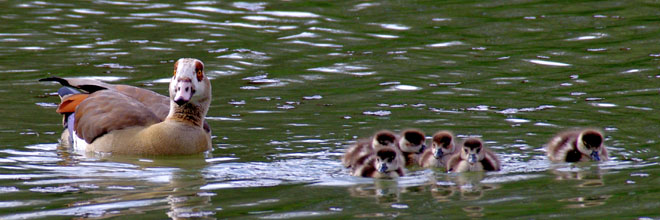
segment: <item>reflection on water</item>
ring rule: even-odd
[[[349,194],[354,197],[363,198],[374,198],[378,204],[382,204],[391,205],[400,202],[400,189],[397,181],[389,180],[374,180],[374,184],[360,184],[348,187]]]
[[[563,164],[553,166],[550,171],[556,175],[556,181],[561,185],[571,186],[567,184],[572,181],[578,181],[578,184],[574,186],[578,191],[581,188],[601,188],[605,186],[602,176],[607,173],[605,170],[601,170],[599,166],[588,164],[569,164],[571,165]],[[559,202],[568,203],[565,207],[568,208],[584,208],[605,205],[607,200],[613,195],[604,195],[593,195],[574,197],[558,200]]]
[[[551,172],[556,175],[556,181],[569,180],[578,180],[581,182],[576,187],[596,187],[605,185],[603,181],[602,176],[607,170],[602,170],[597,166],[584,166],[587,164],[571,164],[569,165],[563,164],[561,165],[556,165],[551,168]]]
[[[141,159],[121,157],[82,157],[70,154],[66,151],[59,151],[61,160],[58,167],[52,167],[31,165],[32,169],[51,169],[61,174],[48,177],[56,179],[34,180],[46,178],[42,176],[25,177],[24,185],[49,185],[45,187],[31,187],[28,191],[48,194],[76,192],[91,196],[93,199],[75,200],[68,202],[65,209],[55,209],[25,213],[19,213],[3,216],[4,219],[17,219],[69,215],[85,217],[97,217],[120,216],[158,210],[168,207],[168,216],[172,218],[187,217],[201,217],[215,214],[209,199],[216,194],[199,189],[206,183],[200,170],[207,164],[204,156],[189,156],[177,159],[172,158],[158,159]],[[39,205],[44,202],[16,203],[11,207],[30,206]],[[62,169],[69,166],[74,169]],[[77,177],[69,180],[68,177]],[[180,164],[185,161],[185,165]]]

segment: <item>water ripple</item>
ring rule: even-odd
[[[464,45],[466,44],[460,41],[449,41],[451,42],[446,42],[438,43],[427,45],[429,47],[435,47],[433,48],[442,47],[446,47],[455,46]]]
[[[260,11],[256,13],[258,14],[269,15],[278,17],[282,17],[301,18],[318,18],[322,16],[313,13],[307,12],[286,11]]]
[[[564,63],[552,61],[542,60],[534,59],[531,59],[527,60],[523,60],[529,62],[536,64],[550,66],[564,67],[569,66],[573,66],[570,64]]]
[[[307,69],[310,71],[315,71],[329,73],[339,73],[352,75],[359,76],[364,76],[373,75],[377,72],[370,71],[366,71],[366,72],[363,70],[369,70],[370,68],[365,66],[355,65],[351,65],[344,63],[336,63],[332,65],[334,66],[326,67],[319,67]]]
[[[193,6],[189,7],[186,7],[186,9],[198,11],[209,12],[223,14],[244,14],[244,12],[240,11],[236,11],[223,9],[206,6]]]

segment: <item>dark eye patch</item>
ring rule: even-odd
[[[174,67],[173,76],[176,76],[177,71],[178,67],[178,62],[177,60],[174,64]]]
[[[196,62],[195,65],[196,76],[198,81],[202,81],[204,77],[203,71],[204,73],[204,67],[202,63],[198,62]]]

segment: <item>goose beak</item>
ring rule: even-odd
[[[182,105],[190,101],[195,92],[193,85],[190,79],[186,78],[182,79],[180,79],[176,82],[175,89],[175,93],[174,100],[178,105]]]
[[[385,163],[381,163],[378,169],[378,172],[383,173],[385,173],[386,172],[388,168],[386,164]]]
[[[600,157],[599,156],[598,151],[592,151],[591,155],[590,155],[593,160],[596,161],[600,161]]]
[[[477,162],[477,155],[475,154],[470,154],[468,158],[468,162],[471,164],[473,164]]]
[[[443,156],[443,151],[441,149],[437,148],[435,149],[433,149],[434,157],[439,159],[440,158],[444,157]]]
[[[419,151],[419,153],[423,153],[425,151],[426,147],[425,143],[424,145],[423,143]]]

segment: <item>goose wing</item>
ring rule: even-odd
[[[102,90],[93,93],[78,105],[75,112],[74,128],[78,136],[83,139],[88,143],[92,143],[97,138],[109,132],[134,126],[146,126],[157,123],[163,120],[141,102],[133,98],[118,92],[111,90]]]

